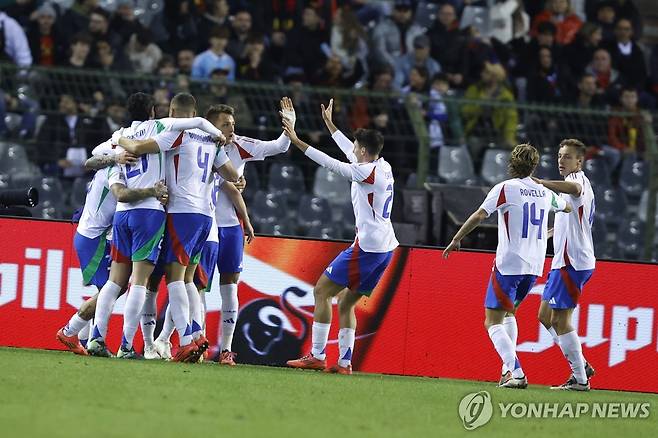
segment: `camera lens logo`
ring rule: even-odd
[[[480,391],[480,392],[468,394],[463,397],[459,405],[459,414],[466,430],[473,430],[486,424],[490,421],[493,412],[493,408],[490,394],[486,391]]]

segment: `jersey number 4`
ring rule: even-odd
[[[545,209],[539,209],[539,217],[537,217],[536,205],[533,201],[531,204],[527,202],[523,204],[523,221],[522,238],[528,238],[528,234],[529,226],[532,225],[539,227],[537,239],[542,239],[542,234]]]

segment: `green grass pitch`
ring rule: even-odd
[[[330,375],[319,372],[242,365],[232,368],[221,367],[216,364],[189,365],[147,361],[124,361],[116,359],[85,358],[62,352],[0,348],[0,437],[222,437],[291,437],[295,436],[330,437],[448,437],[452,436],[509,437],[554,437],[561,433],[573,436],[619,437],[658,436],[658,395],[607,391],[593,391],[589,393],[569,393],[550,391],[547,387],[532,386],[525,390],[502,390],[491,383],[367,374],[348,376]],[[530,402],[647,402],[651,404],[650,417],[643,419],[593,419],[589,417],[553,419],[501,418],[497,403]],[[465,431],[458,413],[458,405],[464,395],[482,390],[490,391],[494,406],[493,418],[488,424],[474,431]]]

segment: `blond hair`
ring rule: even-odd
[[[539,161],[539,154],[536,148],[529,144],[518,144],[513,150],[511,154],[508,166],[509,175],[515,178],[524,178],[532,175]]]

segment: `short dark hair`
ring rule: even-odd
[[[230,33],[229,28],[216,26],[211,31],[209,37],[209,39],[213,38],[228,39],[230,38]]]
[[[170,106],[182,110],[187,110],[191,111],[196,109],[196,99],[191,94],[182,92],[184,93],[179,93],[174,96],[170,102]]]
[[[449,84],[449,79],[447,73],[443,72],[440,72],[433,75],[431,81],[433,83],[439,81],[448,82]],[[448,5],[452,6],[451,4],[445,3]]]
[[[132,121],[142,121],[149,120],[155,105],[155,101],[152,95],[141,92],[137,92],[128,97],[127,105],[126,105]]]
[[[71,39],[70,45],[72,46],[78,43],[82,43],[87,45],[90,46],[92,45],[93,39],[88,33],[84,32],[80,32],[76,34],[71,38]]]
[[[110,17],[111,17],[110,13],[108,12],[104,9],[100,7],[97,7],[91,11],[89,15],[94,14],[100,15],[101,16],[108,22],[110,21]]]
[[[228,105],[224,104],[216,104],[218,105],[213,105],[208,108],[206,112],[205,118],[208,120],[213,120],[217,118],[221,114],[226,114],[234,116],[235,112],[234,108]]]
[[[578,157],[584,157],[586,153],[587,148],[583,142],[577,139],[570,138],[572,139],[565,139],[560,142],[559,147],[570,147],[575,150]]]
[[[540,23],[539,23],[537,27],[537,34],[550,34],[554,35],[557,33],[557,29],[556,25],[549,21],[544,21]]]
[[[623,86],[620,91],[620,96],[625,92],[631,92],[638,93],[638,89],[637,88],[627,84]]]
[[[354,132],[354,136],[359,145],[360,146],[365,147],[366,151],[372,156],[376,156],[380,154],[383,148],[384,142],[384,137],[379,131],[371,129],[358,129]]]
[[[519,144],[513,149],[509,160],[508,169],[510,175],[514,178],[524,178],[530,176],[534,171],[539,161],[539,154],[536,148],[529,144]]]

